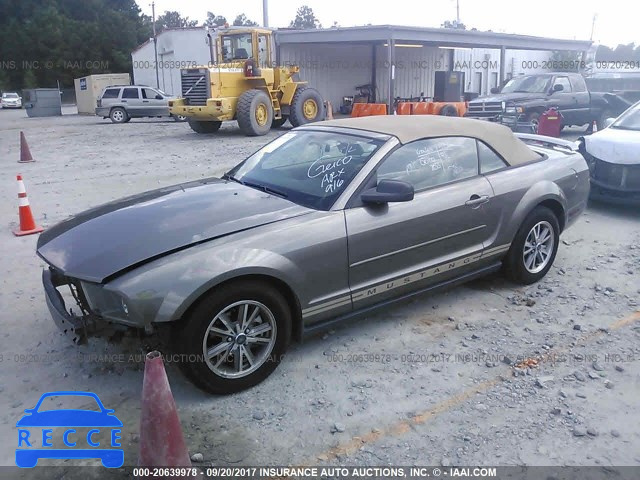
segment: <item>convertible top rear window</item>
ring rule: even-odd
[[[283,196],[298,204],[320,210],[329,210],[338,197],[364,165],[384,142],[383,140],[336,132],[323,132],[311,130],[306,130],[287,133],[265,146],[227,174],[228,177],[252,187]]]

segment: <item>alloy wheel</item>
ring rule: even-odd
[[[524,243],[523,254],[523,259],[524,265],[527,271],[534,274],[543,270],[547,265],[551,258],[554,248],[555,239],[552,225],[546,221],[542,221],[535,224],[529,232]]]

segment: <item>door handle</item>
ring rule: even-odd
[[[143,103],[149,103],[149,100],[143,100]]]
[[[480,196],[476,194],[473,194],[468,201],[465,202],[465,205],[470,206],[474,208],[477,208],[483,204],[487,203],[489,200],[489,196],[487,195]]]

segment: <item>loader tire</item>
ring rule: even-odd
[[[270,131],[273,120],[273,108],[271,99],[267,93],[262,90],[254,89],[245,92],[239,97],[236,110],[238,125],[245,135],[250,136],[257,136],[264,135]]]
[[[289,120],[293,127],[297,127],[301,125],[324,120],[325,116],[325,109],[322,97],[316,89],[302,86],[297,88],[291,103],[290,110]]]
[[[221,121],[205,121],[191,120],[187,120],[190,127],[194,132],[201,134],[205,134],[214,133],[218,131],[222,123]]]

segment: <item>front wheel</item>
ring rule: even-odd
[[[323,100],[321,95],[316,89],[302,86],[298,86],[294,95],[290,107],[289,122],[295,127],[309,123],[325,120],[325,114],[326,114]]]
[[[540,114],[537,112],[531,112],[527,117],[527,122],[530,124],[532,132],[530,133],[536,134],[538,133],[539,121]]]
[[[515,282],[527,285],[538,281],[544,277],[551,267],[555,258],[558,249],[560,228],[557,217],[551,210],[545,207],[539,206],[528,215],[518,231],[508,253],[504,266],[506,275]]]
[[[182,115],[171,115],[174,121],[179,122],[183,122],[187,121],[187,117]]]
[[[188,120],[188,124],[193,131],[200,134],[205,134],[214,133],[218,131],[222,123],[221,121],[208,121]]]
[[[200,302],[187,318],[178,335],[178,347],[185,360],[181,365],[186,376],[201,389],[215,394],[229,394],[249,388],[261,382],[275,370],[287,348],[291,333],[291,313],[286,301],[277,289],[260,282],[248,281],[227,285],[215,290]]]

